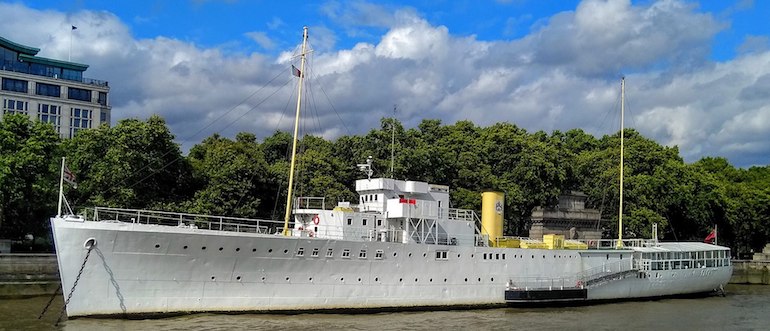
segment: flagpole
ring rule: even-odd
[[[718,226],[715,222],[714,228],[714,232],[715,236],[714,237],[714,245],[718,245],[717,239],[718,237],[717,225]]]
[[[59,194],[58,201],[57,218],[62,216],[61,215],[62,206],[63,194],[63,189],[64,173],[65,161],[65,157],[62,157],[62,160],[60,173]]]
[[[70,32],[70,36],[69,41],[70,41],[69,46],[68,61],[71,61],[71,52],[72,48],[73,30],[75,30],[71,28]]]

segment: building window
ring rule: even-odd
[[[2,78],[2,90],[17,92],[26,93],[28,92],[28,82],[23,80],[19,80],[10,78]]]
[[[98,92],[98,104],[106,106],[107,104],[107,93],[105,92]]]
[[[28,114],[28,102],[24,101],[9,99],[5,99],[3,107],[4,113],[9,114]]]
[[[55,105],[42,104],[38,104],[38,121],[45,123],[50,123],[55,127],[56,132],[60,132],[61,112],[61,108]]]
[[[108,121],[107,116],[107,112],[103,111],[101,111],[100,114],[100,123],[107,123]]]
[[[91,102],[91,90],[81,89],[72,87],[68,87],[68,99],[84,101],[89,102]]]
[[[70,117],[70,138],[74,137],[79,130],[84,129],[91,128],[91,111],[86,109],[75,108],[71,108]]]
[[[60,97],[61,86],[49,84],[41,83],[36,83],[36,94],[39,95],[55,97]]]

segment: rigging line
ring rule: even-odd
[[[291,79],[284,84],[278,88],[272,93],[253,107],[237,118],[224,127],[223,130],[227,128],[258,107],[262,104],[268,99],[274,95],[290,82],[291,82]],[[153,176],[158,172],[177,162],[181,157],[181,156],[167,163],[159,169],[135,182],[131,185],[126,188],[130,189]]]
[[[340,120],[349,136],[353,136],[350,130],[344,120],[340,115],[333,103],[332,104],[331,100],[323,87],[321,80],[318,76],[314,79],[319,82],[319,87],[329,103],[332,109]]]
[[[618,114],[617,110],[619,107],[620,99],[620,95],[617,95],[614,103],[606,110],[598,128],[600,131],[598,132],[608,132],[607,135],[612,135],[614,131],[614,123],[616,123],[618,118]]]

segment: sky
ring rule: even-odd
[[[148,0],[144,1],[39,0],[35,1],[0,1],[0,37],[41,49],[38,55],[90,65],[84,76],[109,81],[113,123],[124,118],[146,118],[154,114],[162,115],[184,150],[214,133],[230,136],[242,131],[255,133],[260,140],[278,130],[292,130],[296,88],[290,65],[299,65],[297,56],[304,25],[309,27],[309,63],[303,131],[329,139],[379,128],[382,117],[396,116],[407,128],[415,128],[423,119],[440,119],[445,125],[466,119],[484,127],[504,120],[533,132],[579,128],[598,137],[618,132],[620,77],[626,77],[626,125],[661,144],[678,147],[686,163],[708,156],[726,157],[736,167],[765,166],[770,162],[770,1],[599,0],[349,1]]]

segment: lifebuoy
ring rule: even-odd
[[[311,230],[308,231],[308,236],[310,237],[314,237],[314,232]]]
[[[320,223],[320,219],[318,215],[315,215],[312,220],[315,225],[318,225]]]
[[[576,284],[576,287],[582,287],[582,283],[579,279]]]

